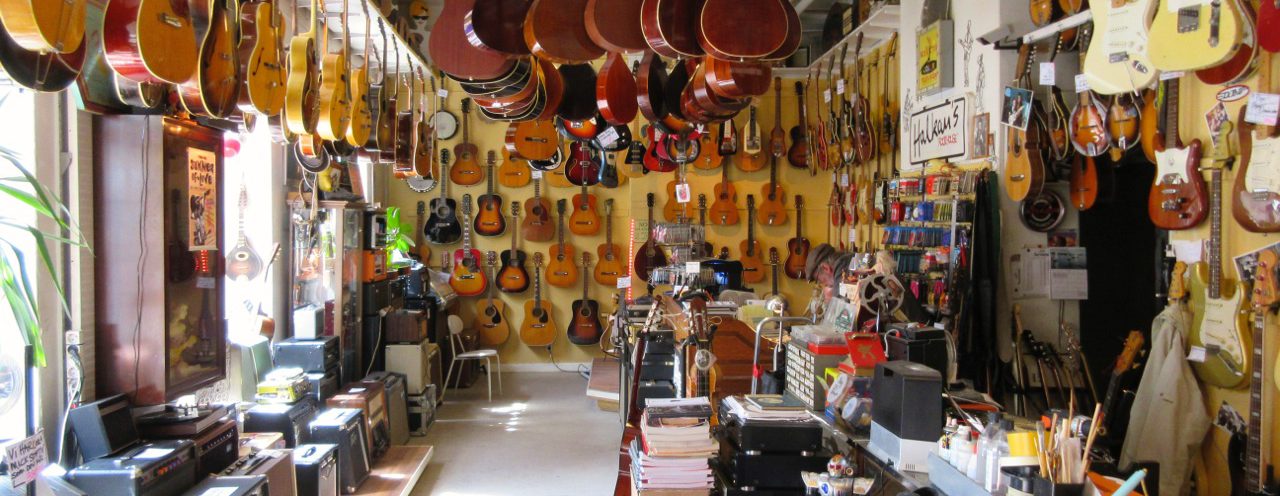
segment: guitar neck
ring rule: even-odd
[[[541,267],[535,267],[534,274],[534,284],[535,294],[534,303],[535,303],[534,307],[537,308],[541,306]]]
[[[1165,132],[1164,136],[1166,149],[1172,149],[1177,147],[1179,136],[1179,120],[1178,111],[1180,87],[1180,82],[1177,77],[1166,82],[1166,91],[1164,108],[1165,110]]]
[[[1221,168],[1214,168],[1211,172],[1210,213],[1210,225],[1211,233],[1209,245],[1210,270],[1209,297],[1216,299],[1221,296],[1221,279],[1222,275],[1221,262],[1221,200],[1222,172]]]
[[[1264,377],[1262,366],[1263,362],[1266,307],[1259,307],[1254,312],[1252,333],[1253,355],[1252,379],[1250,383],[1250,401],[1249,422],[1245,456],[1246,481],[1252,494],[1263,494],[1265,480],[1263,480],[1264,469],[1262,456],[1263,402]]]

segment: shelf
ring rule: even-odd
[[[863,34],[864,38],[861,53],[850,55],[845,62],[846,67],[854,65],[859,57],[870,53],[889,40],[899,31],[900,5],[883,4],[875,9],[867,19],[826,52],[816,58],[807,66],[778,68],[773,70],[774,76],[791,79],[802,79],[808,77],[814,68],[818,68],[821,74],[826,74],[826,67],[831,57],[839,57],[842,45],[854,44],[859,33]]]
[[[404,445],[402,446],[392,446],[383,457],[373,464],[368,478],[357,490],[356,495],[405,496],[411,494],[432,458],[435,447],[428,445]]]
[[[1087,9],[1081,12],[1046,25],[1018,37],[1013,37],[1006,34],[1003,38],[996,40],[988,39],[992,34],[1007,30],[1007,26],[979,38],[980,42],[985,45],[990,45],[994,44],[997,49],[1017,49],[1020,45],[1034,43],[1055,36],[1062,31],[1080,26],[1092,20],[1092,11]]]
[[[388,57],[395,57],[397,45],[400,50],[400,73],[411,73],[415,66],[430,71],[431,67],[425,58],[397,32],[378,7],[373,0],[346,0],[349,15],[348,24],[351,46],[351,60],[363,59],[366,31],[366,11],[368,15],[370,51],[375,52],[373,59],[381,61],[380,67],[381,71],[393,71],[396,64],[394,59],[382,61],[382,51],[385,46]],[[328,21],[331,44],[335,41],[334,35],[341,36],[344,0],[323,0],[324,19]],[[386,33],[386,44],[384,45],[382,33],[379,29],[380,20]],[[309,20],[309,12],[298,20]]]

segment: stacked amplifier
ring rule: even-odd
[[[421,436],[434,419],[440,386],[443,380],[442,359],[439,347],[428,340],[429,328],[429,311],[408,309],[395,311],[388,314],[385,351],[385,371],[402,378],[408,416],[408,431]]]

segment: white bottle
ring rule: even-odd
[[[970,427],[966,425],[962,425],[957,432],[952,441],[951,450],[952,465],[963,473],[967,472],[967,468],[973,457],[974,446],[971,437],[971,431]]]
[[[991,413],[988,417],[986,425],[984,430],[978,441],[976,452],[975,462],[971,465],[973,469],[967,472],[967,476],[981,485],[984,485],[986,481],[988,459],[986,455],[989,446],[993,437],[1000,427],[1000,417],[998,413]]]
[[[1001,460],[1008,457],[1010,453],[1007,434],[1014,429],[1011,421],[1006,420],[1001,423],[999,432],[990,442],[984,455],[987,459],[985,482],[984,488],[995,496],[1001,496],[1006,493],[1007,487],[1001,476]]]

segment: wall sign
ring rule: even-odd
[[[6,475],[10,477],[13,488],[18,488],[36,479],[37,474],[48,464],[47,451],[45,446],[43,430],[39,430],[33,436],[12,443],[4,447],[4,458],[7,463],[8,470]]]
[[[217,156],[215,152],[196,148],[188,148],[188,185],[189,211],[188,228],[189,234],[188,245],[190,250],[217,250],[217,204],[218,200],[217,181]]]
[[[954,73],[953,65],[954,57],[954,29],[953,22],[949,20],[941,20],[920,28],[916,31],[917,49],[916,71],[917,75],[917,90],[920,95],[929,95],[954,86]]]
[[[933,159],[959,157],[966,155],[966,145],[969,137],[968,124],[967,99],[962,97],[947,100],[940,104],[928,107],[911,115],[909,123],[910,153],[910,163],[919,164]]]

